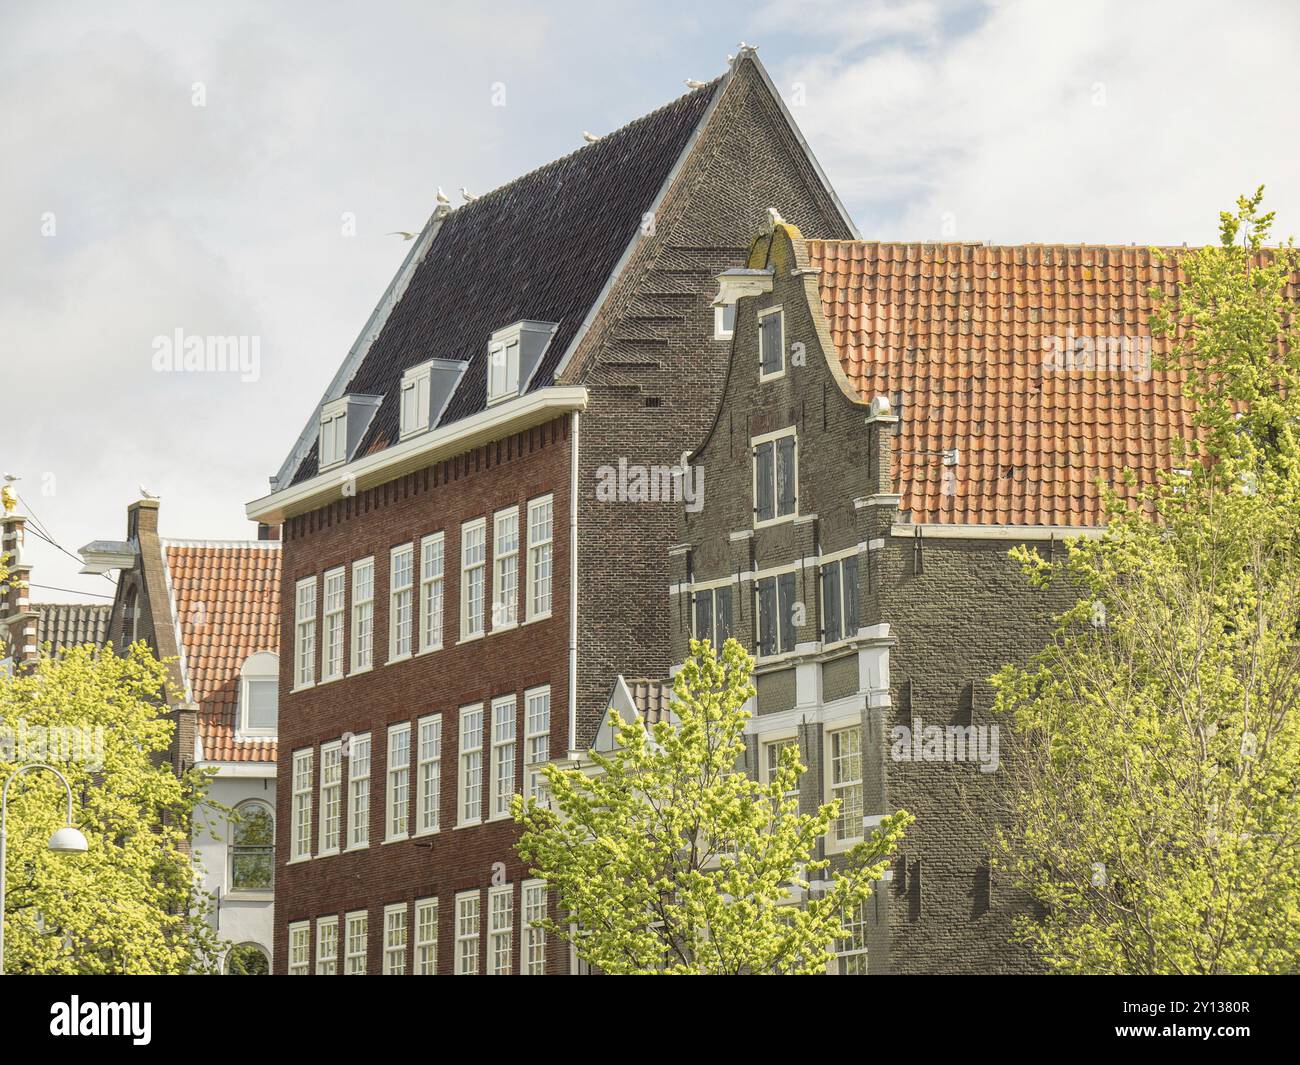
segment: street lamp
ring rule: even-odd
[[[55,774],[64,784],[67,794],[67,824],[54,832],[47,845],[49,850],[56,853],[85,853],[89,848],[83,833],[72,824],[72,792],[66,777],[55,767],[41,763],[30,763],[15,770],[6,781],[0,797],[0,975],[4,975],[5,862],[7,807],[9,788],[15,779],[26,772],[37,770],[47,770]]]

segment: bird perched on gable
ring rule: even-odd
[[[141,497],[148,500],[156,500],[160,497],[146,489],[143,485],[139,485],[139,490]]]
[[[436,202],[440,205],[445,205],[449,206],[451,204],[451,200],[439,186],[436,191]]]
[[[402,237],[404,241],[409,241],[415,238],[418,234],[413,232],[405,231],[390,231],[387,235],[398,235]]]
[[[478,196],[470,193],[466,187],[462,186],[459,190],[466,204],[471,203],[478,199]]]
[[[779,211],[774,207],[769,207],[767,210],[768,217],[770,225],[774,227],[785,222]]]
[[[696,90],[704,87],[707,83],[688,78],[685,81],[685,85],[692,90]]]
[[[583,139],[588,143],[595,143],[602,139],[601,136],[593,134],[585,130],[581,132]]]

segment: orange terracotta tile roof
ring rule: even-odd
[[[1171,468],[1170,438],[1191,436],[1191,403],[1182,396],[1182,374],[1150,372],[1144,344],[1154,358],[1168,349],[1169,340],[1152,338],[1147,321],[1154,308],[1148,289],[1176,292],[1180,271],[1145,248],[1113,246],[918,244],[807,240],[808,265],[819,269],[820,300],[845,373],[863,398],[901,395],[901,430],[895,441],[894,471],[901,509],[918,523],[1091,526],[1103,518],[1097,478],[1120,488],[1122,470],[1133,469],[1139,486],[1152,483],[1158,470]],[[1133,346],[1101,351],[1093,368],[1065,365],[1052,354],[1053,339],[1088,338]],[[945,466],[944,451],[958,450],[956,466]],[[1295,278],[1288,294],[1300,294]]]
[[[248,656],[261,651],[278,652],[278,618],[281,553],[278,541],[212,542],[202,541],[164,541],[172,601],[180,631],[184,674],[193,699],[199,706],[198,725],[204,761],[275,762],[275,740],[238,740],[235,735],[241,669]]]

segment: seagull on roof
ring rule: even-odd
[[[467,204],[475,201],[479,197],[470,193],[466,187],[462,186],[459,190],[462,197]]]
[[[404,241],[409,241],[415,238],[417,234],[413,232],[405,231],[390,231],[387,235],[398,235],[402,237]]]
[[[439,186],[436,191],[436,202],[441,205],[451,205],[451,200]]]
[[[139,485],[139,491],[142,498],[150,500],[156,500],[160,497],[146,489],[143,485]]]
[[[756,51],[758,47],[757,45],[752,45],[742,40],[738,46],[739,52],[750,51]]]
[[[693,90],[699,89],[705,87],[706,83],[698,80],[688,78],[684,80],[687,87]]]
[[[602,139],[600,135],[596,135],[584,130],[582,134],[583,139],[588,143],[595,143]]]

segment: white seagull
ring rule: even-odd
[[[415,238],[417,234],[413,232],[403,231],[390,231],[387,235],[398,235],[402,237],[404,241],[409,241]]]
[[[588,143],[595,143],[602,139],[601,136],[593,134],[585,130],[581,132],[583,139]]]
[[[436,202],[441,205],[450,205],[451,201],[444,191],[439,186],[436,191]]]
[[[146,489],[143,485],[139,485],[139,491],[142,498],[150,500],[156,500],[160,497]]]
[[[459,190],[466,203],[473,203],[478,197],[468,191],[466,187],[462,186]]]
[[[704,87],[707,83],[688,78],[685,81],[686,86],[692,90],[696,90]]]

